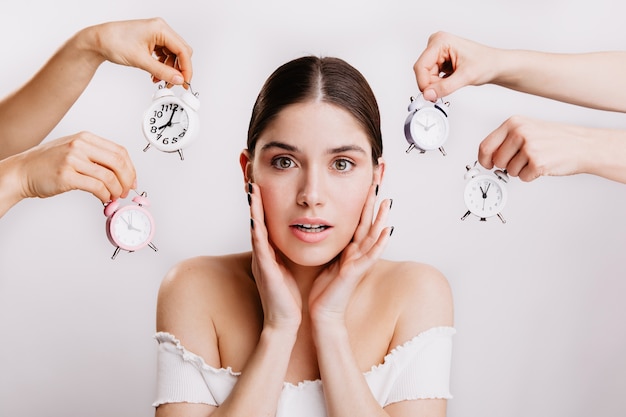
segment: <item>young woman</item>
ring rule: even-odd
[[[379,111],[374,95],[361,73],[338,58],[303,57],[284,64],[268,78],[257,99],[250,122],[247,147],[239,156],[251,213],[252,252],[215,257],[207,256],[186,260],[171,270],[162,283],[158,301],[156,338],[159,344],[157,416],[365,416],[445,416],[448,393],[453,315],[450,289],[445,278],[431,266],[412,262],[391,262],[379,258],[394,229],[385,225],[393,201],[384,199],[376,209],[376,198],[384,175]]]

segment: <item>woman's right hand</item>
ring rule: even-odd
[[[253,183],[246,183],[246,189],[250,206],[250,220],[252,248],[252,271],[260,296],[264,313],[264,326],[272,328],[297,332],[302,318],[302,299],[298,287],[294,278],[283,264],[281,259],[269,241],[268,232],[265,225],[263,204],[259,187]]]

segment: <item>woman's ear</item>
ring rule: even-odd
[[[379,185],[382,183],[384,175],[385,167],[385,162],[383,158],[379,157],[377,163],[378,161],[378,164],[374,166],[373,181],[374,184],[378,184]]]
[[[245,183],[253,182],[252,171],[252,156],[248,150],[244,149],[241,153],[239,159],[240,164],[244,178]]]

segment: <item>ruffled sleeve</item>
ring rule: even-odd
[[[212,368],[206,364],[202,358],[186,350],[181,344],[179,340],[169,333],[159,332],[154,336],[158,343],[157,362],[157,395],[153,406],[157,407],[162,404],[183,402],[208,404],[214,406],[220,405],[229,394],[236,382],[237,376],[229,369],[220,369]]]
[[[404,344],[393,349],[385,358],[383,364],[375,367],[365,375],[370,389],[381,406],[405,400],[424,399],[452,399],[449,387],[452,345],[452,337],[457,331],[451,327],[435,327],[423,332]]]

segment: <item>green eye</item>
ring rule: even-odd
[[[339,159],[335,161],[334,161],[333,165],[335,169],[339,171],[344,172],[351,170],[353,163],[345,159]]]
[[[294,166],[294,163],[290,158],[286,157],[278,157],[272,161],[272,165],[277,168],[282,169],[286,169],[290,168]]]

